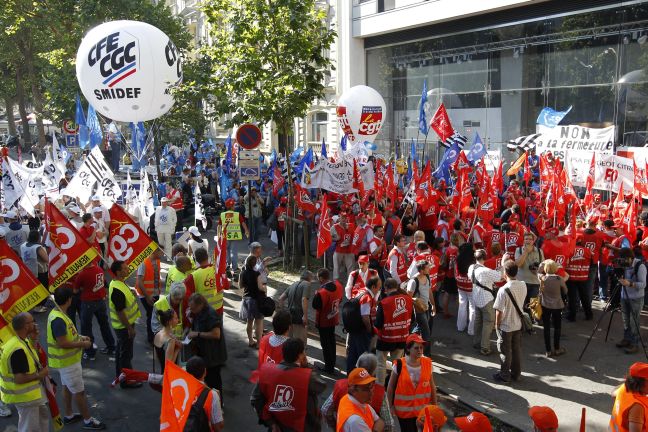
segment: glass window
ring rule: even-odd
[[[327,137],[328,115],[326,112],[318,112],[311,114],[310,133],[310,142],[317,143],[321,143],[323,139],[324,141],[328,141]]]

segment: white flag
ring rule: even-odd
[[[59,183],[64,174],[60,168],[59,164],[53,160],[48,149],[43,166],[43,186],[45,195],[56,200],[59,196]]]
[[[21,185],[24,192],[20,199],[19,205],[32,216],[34,215],[34,207],[38,204],[40,197],[43,193],[43,167],[33,168],[26,167],[11,159],[9,159],[9,166],[14,175],[14,177]]]
[[[207,228],[207,219],[205,215],[204,209],[204,205],[202,200],[202,196],[200,188],[197,183],[195,190],[194,196],[195,204],[195,225],[198,226],[198,221],[201,221],[204,230]]]
[[[12,208],[16,203],[25,193],[21,184],[15,177],[6,158],[3,158],[2,167],[2,194],[5,204],[4,209],[7,210]]]
[[[67,186],[67,190],[71,190],[83,203],[88,202],[90,197],[94,194],[100,195],[101,203],[109,207],[122,195],[122,191],[98,146],[95,146],[84,160],[78,171]]]
[[[141,216],[140,225],[146,231],[148,231],[151,216],[152,216],[155,210],[150,189],[150,184],[146,170],[143,169],[140,171],[141,179],[138,202],[139,206],[139,211]]]

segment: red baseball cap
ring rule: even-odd
[[[637,362],[632,365],[631,366],[629,370],[629,375],[634,377],[648,379],[648,363]]]
[[[460,428],[461,431],[468,432],[492,432],[492,427],[487,417],[483,414],[479,412],[471,412],[468,416],[464,417],[456,417],[455,420],[456,425]]]
[[[423,339],[420,334],[416,333],[411,333],[406,339],[406,344],[413,342],[415,343],[426,344],[426,343]]]
[[[367,263],[369,262],[369,258],[368,255],[360,255],[358,259],[358,263]]]
[[[534,406],[529,409],[528,413],[530,417],[533,421],[535,426],[542,432],[548,432],[556,430],[558,427],[558,419],[554,411],[550,408],[546,406]]]

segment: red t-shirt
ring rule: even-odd
[[[80,297],[81,301],[92,301],[103,300],[107,296],[106,292],[104,278],[104,271],[95,262],[79,272],[74,281],[74,289],[80,291]]]
[[[87,241],[92,235],[95,231],[95,229],[92,225],[88,226],[84,225],[78,230],[81,236]],[[93,244],[91,245],[94,246],[100,252],[100,248],[98,240],[95,235],[95,239]]]

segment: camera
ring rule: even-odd
[[[539,262],[535,262],[530,265],[529,266],[529,270],[532,272],[537,273],[537,272],[539,268],[540,264]]]

